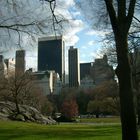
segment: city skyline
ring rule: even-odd
[[[80,63],[85,62],[89,62],[94,61],[94,59],[98,57],[99,50],[102,45],[102,41],[101,43],[102,38],[105,34],[105,32],[100,31],[91,29],[91,28],[83,18],[81,13],[80,12],[77,8],[75,3],[74,0],[66,0],[68,1],[62,0],[58,0],[57,2],[56,11],[55,15],[59,15],[60,13],[69,20],[69,23],[65,23],[63,27],[64,29],[63,31],[59,30],[60,34],[62,34],[64,37],[66,45],[65,53],[66,59],[65,57],[66,67],[65,69],[67,70],[68,56],[68,52],[69,46],[73,46],[79,49],[79,57]],[[18,39],[17,35],[13,34],[13,35],[10,39],[10,40],[6,39],[6,47],[4,46],[2,47],[4,52],[3,54],[5,58],[14,58],[15,52],[16,50],[21,48],[25,50],[26,50],[26,60],[27,64],[26,65],[27,69],[33,67],[36,71],[37,69],[37,47],[38,38],[43,36],[40,36],[34,35],[34,37],[29,37],[25,34],[23,35],[22,33],[22,37],[20,43],[20,48],[17,44],[16,39]],[[35,0],[36,2],[33,3],[33,0],[31,0],[27,6],[26,2],[26,7],[25,11],[19,11],[25,13],[31,9],[37,9],[32,13],[30,13],[30,16],[39,18],[41,17],[35,15],[39,15],[39,12],[41,12],[42,17],[45,17],[46,13],[47,12],[47,14],[51,14],[51,13],[44,10],[47,6],[47,4],[42,5],[39,1]],[[47,35],[42,35],[45,36],[55,36],[55,31],[52,30],[51,32],[47,32]],[[3,39],[4,42],[5,37],[4,35],[2,39]],[[12,15],[8,15],[8,17],[10,16]]]

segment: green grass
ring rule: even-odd
[[[120,123],[120,118],[118,117],[110,117],[106,118],[83,118],[78,120],[81,122],[86,123],[90,122],[91,123]]]
[[[77,123],[73,124],[69,124],[49,125],[43,125],[31,123],[13,122],[0,121],[0,140],[121,140],[121,134],[120,125],[118,124],[114,124],[107,125],[109,124],[104,125],[100,124],[95,125],[89,124],[81,124]]]

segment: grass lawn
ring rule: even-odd
[[[120,118],[118,117],[107,117],[103,118],[83,118],[78,120],[83,123],[89,123],[87,122],[92,123],[120,123]]]
[[[118,124],[104,124],[106,125],[100,124],[82,124],[78,123],[68,124],[46,125],[43,125],[31,123],[16,122],[8,121],[10,122],[4,121],[0,121],[0,140],[121,140],[121,134],[120,125]]]

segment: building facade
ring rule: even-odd
[[[28,69],[30,70],[25,71],[31,74],[33,79],[33,82],[37,88],[41,90],[44,95],[57,94],[59,94],[61,90],[62,86],[61,82],[62,84],[61,80],[60,82],[58,75],[57,77],[57,73],[54,72],[56,71],[42,71],[32,72],[32,69]]]
[[[114,80],[115,72],[114,73],[113,67],[108,64],[108,60],[106,55],[104,55],[103,58],[97,59],[95,59],[95,63],[94,61],[92,68],[91,69],[91,75],[94,81],[94,83],[95,85],[99,85],[103,83],[104,82],[111,80]]]
[[[8,77],[14,75],[15,73],[15,59],[14,58],[10,58],[8,59],[4,59],[5,65],[6,63],[7,71],[7,75]]]
[[[41,90],[41,92],[45,95],[47,95],[51,93],[50,88],[50,83],[49,79],[50,75],[49,72],[45,71],[40,71],[42,72],[37,71],[39,72],[33,72],[32,75],[34,80],[33,81],[33,82],[37,88]]]
[[[65,84],[65,60],[64,45],[64,41],[62,36],[57,36],[59,37],[54,36],[56,37],[49,37],[39,38],[38,41],[38,71],[54,70],[57,74],[58,73],[63,84],[64,82]]]
[[[90,77],[91,73],[91,68],[93,64],[94,63],[91,62],[87,63],[80,63],[80,80],[84,79],[86,77]]]
[[[4,59],[3,55],[0,55],[0,79],[2,79],[7,76],[7,68],[5,62],[4,64]]]
[[[95,86],[93,79],[92,80],[91,76],[87,76],[83,78],[80,82],[80,87],[82,90],[93,89]]]
[[[68,57],[69,61],[68,59],[69,73],[69,87],[78,87],[80,84],[80,69],[78,55],[78,49],[77,48],[73,48],[72,45],[68,51]]]
[[[16,53],[16,57],[15,70],[15,74],[24,74],[26,65],[25,62],[26,62],[25,59],[25,50],[17,50]]]

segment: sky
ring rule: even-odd
[[[78,10],[73,0],[58,0],[59,5],[63,6],[61,7],[58,6],[58,7],[57,11],[59,12],[70,19],[74,19],[71,21],[71,28],[67,28],[65,32],[64,31],[65,47],[65,56],[66,72],[67,74],[68,64],[68,50],[70,46],[73,46],[78,49],[79,55],[79,59],[80,63],[91,62],[93,62],[95,58],[97,58],[101,57],[99,54],[101,46],[103,45],[102,42],[103,36],[104,38],[105,33],[101,31],[93,30],[87,23],[84,19],[82,15]],[[33,57],[28,56],[28,54],[27,53],[28,64],[27,62],[27,67],[31,67],[30,66],[35,63],[32,61],[37,61],[36,55]],[[35,65],[37,65],[36,63]]]
[[[80,63],[89,62],[93,62],[95,58],[96,58],[100,57],[99,52],[100,49],[102,45],[103,45],[102,40],[105,34],[104,32],[96,30],[96,29],[93,30],[88,24],[83,17],[81,13],[77,8],[75,4],[74,0],[57,0],[56,3],[55,15],[60,15],[67,18],[69,23],[66,25],[67,23],[64,24],[64,29],[63,34],[65,42],[65,54],[66,58],[65,59],[66,67],[66,71],[67,73],[68,61],[68,50],[70,46],[75,46],[73,47],[78,48],[79,53],[79,57]],[[34,38],[29,38],[25,33],[22,37],[22,44],[21,42],[22,47],[26,50],[26,67],[27,69],[33,67],[35,71],[36,69],[37,71],[37,52],[38,36],[35,36],[35,40]],[[19,13],[25,14],[25,12],[30,11],[30,13],[28,16],[28,20],[31,16],[31,19],[41,18],[45,18],[45,16],[50,14],[50,11],[48,11],[48,7],[44,3],[43,7],[39,2],[39,0],[30,0],[28,5],[25,5],[28,3],[23,3],[24,7],[21,7]],[[11,38],[9,39],[13,40],[8,42],[7,39],[4,43],[6,42],[6,46],[10,46],[10,51],[9,51],[5,53],[5,57],[14,57],[14,51],[19,47],[15,47],[14,41],[16,42],[17,35],[13,33]],[[7,15],[5,14],[5,18],[8,14],[9,18],[8,16],[9,20],[13,15],[10,14],[13,12],[9,12],[7,9]],[[0,41],[0,45],[3,46],[3,40],[6,39],[3,35]],[[4,7],[2,7],[0,13],[6,13]],[[55,35],[55,33],[49,32],[44,36],[51,35]],[[11,21],[7,21],[9,22],[13,22],[12,19]],[[40,13],[41,11],[41,16],[39,15]],[[46,31],[49,27],[49,25],[47,29],[46,27]],[[2,20],[1,18],[0,25]]]

